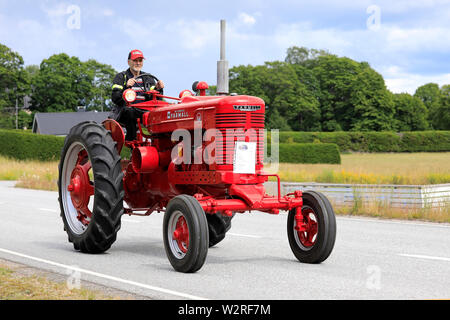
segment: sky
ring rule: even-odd
[[[407,92],[413,94],[416,88],[426,83],[450,84],[450,0],[344,0],[340,1],[324,0],[309,1],[297,0],[264,1],[260,0],[197,1],[193,0],[135,1],[88,0],[48,1],[31,0],[13,1],[0,0],[0,42],[21,55],[26,65],[37,64],[54,54],[63,53],[77,57],[84,61],[91,59],[110,65],[119,72],[127,69],[127,54],[132,49],[141,49],[146,57],[143,70],[151,73],[165,82],[165,95],[177,96],[182,89],[190,89],[193,81],[204,81],[213,86],[217,81],[217,62],[220,57],[220,20],[226,20],[226,59],[231,67],[241,65],[259,65],[267,61],[284,60],[287,48],[294,46],[321,49],[359,61],[366,61],[384,77],[388,89],[396,93]]]

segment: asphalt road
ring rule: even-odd
[[[286,212],[276,216],[258,212],[237,215],[225,240],[209,250],[205,265],[196,274],[184,274],[174,271],[165,254],[162,237],[162,213],[155,213],[148,217],[122,216],[122,227],[112,248],[102,255],[92,255],[76,252],[68,241],[60,216],[56,192],[41,191],[13,188],[14,182],[0,181],[0,257],[9,260],[59,273],[145,296],[151,299],[237,299],[241,300],[268,299],[433,299],[450,298],[450,225],[429,223],[341,217],[337,218],[337,237],[335,247],[330,257],[320,265],[302,264],[296,260],[289,247],[286,232]]]

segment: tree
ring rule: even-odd
[[[388,131],[394,129],[394,114],[395,110],[394,101],[392,95],[387,89],[383,77],[370,67],[368,63],[362,62],[360,65],[359,71],[354,84],[352,97],[350,101],[354,107],[354,111],[353,120],[351,126],[351,131]]]
[[[331,55],[319,56],[312,70],[316,76],[320,85],[319,99],[322,118],[322,128],[324,131],[355,130],[361,131],[384,130],[392,130],[394,108],[393,104],[381,75],[371,68],[368,63],[364,62],[360,63],[345,57],[338,57]]]
[[[428,122],[432,128],[438,127],[436,121],[439,122],[439,117],[437,114],[438,109],[440,109],[442,103],[441,98],[442,94],[438,84],[434,83],[429,83],[424,85],[417,88],[415,92],[414,96],[420,99],[424,104],[427,109],[428,113]]]
[[[5,45],[0,44],[0,127],[7,128],[15,128],[16,113],[23,107],[23,98],[29,93],[30,87],[30,80],[27,73],[23,67],[24,63],[23,58],[18,53],[13,51]]]
[[[435,111],[432,120],[436,130],[450,130],[450,85],[448,84],[442,86],[440,90],[441,96],[441,103]]]
[[[440,90],[436,84],[428,84],[419,88],[414,97],[393,94],[387,89],[383,77],[366,62],[358,62],[346,57],[339,57],[325,51],[294,46],[289,48],[284,62],[275,61],[256,66],[240,66],[230,69],[230,87],[233,92],[261,97],[267,104],[266,127],[308,131],[379,131],[402,130],[424,130],[430,128],[429,122],[433,122],[434,128],[448,128],[448,104],[439,101],[448,101],[448,87]]]
[[[285,60],[286,63],[311,67],[317,59],[317,57],[330,55],[328,51],[323,50],[311,49],[304,47],[291,46],[293,47],[288,48]]]
[[[76,57],[69,57],[67,54],[61,53],[43,60],[37,71],[35,67],[29,68],[32,75],[32,85],[33,89],[32,102],[32,110],[39,112],[57,112],[76,111],[78,106],[82,106],[89,110],[103,110],[111,107],[111,85],[116,72],[110,65],[103,64],[91,59],[86,62],[82,62]]]
[[[298,79],[295,68],[290,64],[282,62],[266,62],[269,71],[268,76],[268,80],[273,86],[271,101],[270,105],[278,110],[280,115],[285,117],[290,127],[294,130],[310,131],[315,130],[320,130],[320,114],[319,103],[312,93],[308,90],[307,86]]]
[[[76,111],[78,106],[85,106],[91,101],[93,96],[92,87],[92,77],[89,76],[87,66],[82,63],[77,57],[70,57],[66,54],[62,53],[50,57],[42,61],[39,72],[33,80],[32,110],[40,112],[55,112]]]
[[[86,101],[86,106],[88,110],[93,110],[104,111],[104,109],[110,109],[112,104],[111,97],[111,88],[114,77],[117,72],[109,65],[104,64],[100,63],[93,59],[91,59],[84,63],[88,77],[91,81],[91,94],[89,95],[90,99]]]
[[[294,129],[295,130],[309,130],[316,129],[320,127],[319,119],[320,115],[318,106],[318,102],[312,94],[308,91],[307,87],[298,80],[295,70],[292,65],[284,62],[275,61],[273,62],[267,62],[262,66],[240,66],[230,69],[230,86],[231,92],[236,92],[240,94],[246,94],[260,97],[264,100],[268,109],[266,113],[266,125],[269,129],[274,128],[284,130]]]
[[[423,102],[417,97],[415,97],[407,93],[402,93],[398,94],[394,94],[395,114],[395,122],[396,120],[395,128],[399,131],[411,131],[424,130],[428,129],[427,114],[427,110]]]

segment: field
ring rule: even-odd
[[[345,154],[341,155],[342,161],[341,165],[334,165],[316,164],[312,165],[306,164],[280,164],[279,169],[279,174],[282,181],[305,182],[342,183],[375,184],[416,184],[420,185],[427,184],[438,184],[450,182],[450,152],[444,153],[359,153]]]
[[[444,153],[354,153],[341,155],[342,161],[341,165],[321,164],[294,164],[280,163],[278,173],[282,181],[301,182],[346,183],[375,184],[433,184],[450,183],[450,152]],[[58,162],[21,161],[13,160],[0,156],[0,180],[18,180],[17,186],[28,188],[57,191]]]

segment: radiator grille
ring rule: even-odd
[[[216,113],[216,129],[220,130],[222,136],[217,138],[216,143],[216,162],[219,164],[232,164],[234,155],[234,137],[236,137],[238,141],[245,141],[245,137],[247,136],[250,142],[257,142],[256,165],[263,165],[264,149],[264,122],[265,116],[263,113],[249,112],[244,113]]]

